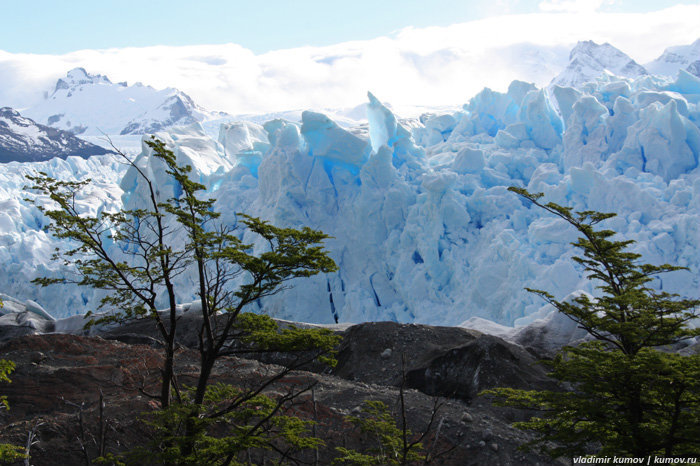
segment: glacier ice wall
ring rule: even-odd
[[[576,232],[562,221],[531,207],[506,189],[513,185],[544,193],[549,200],[576,208],[618,212],[606,225],[637,243],[632,247],[650,263],[672,263],[690,268],[660,277],[653,286],[696,298],[700,287],[700,107],[700,79],[682,71],[674,81],[646,75],[633,80],[605,76],[578,89],[555,86],[545,90],[515,80],[504,94],[485,89],[459,111],[451,114],[427,114],[410,126],[403,123],[373,95],[369,95],[367,128],[344,129],[322,113],[303,112],[301,124],[280,120],[222,125],[218,141],[209,138],[198,124],[158,134],[174,149],[179,161],[193,165],[192,176],[207,186],[224,221],[235,225],[237,211],[259,216],[281,226],[318,228],[332,236],[325,245],[339,266],[339,272],[297,281],[292,288],[258,303],[258,308],[276,317],[315,322],[386,320],[454,325],[476,316],[503,324],[524,323],[541,314],[542,302],[522,289],[529,286],[544,289],[561,298],[577,290],[596,292],[571,260]],[[39,291],[26,283],[33,276],[58,270],[45,257],[55,243],[44,233],[45,220],[23,200],[11,199],[29,165],[12,164],[0,168],[0,239],[0,259],[14,267],[0,279],[0,292],[38,302],[59,317],[95,307],[96,293],[69,286]],[[105,178],[85,208],[115,208],[120,202],[133,206],[142,203],[143,187],[131,169],[123,175],[107,157],[88,161],[55,161],[35,166],[60,176],[77,177],[95,170]],[[150,174],[164,195],[176,188],[146,147],[135,162]],[[197,299],[191,276],[185,274],[178,289],[184,302]]]
[[[125,170],[123,164],[109,154],[85,159],[72,156],[65,159],[55,158],[42,162],[27,163],[11,162],[0,166],[0,265],[0,289],[8,295],[39,302],[55,317],[66,316],[84,312],[95,307],[102,294],[93,290],[66,284],[43,288],[31,283],[32,279],[41,276],[75,278],[61,263],[50,260],[56,249],[66,249],[69,245],[52,237],[47,231],[48,220],[30,200],[46,206],[48,202],[47,196],[39,196],[30,190],[31,182],[24,177],[42,172],[59,179],[70,180],[93,180],[76,200],[78,210],[94,215],[101,211],[113,211],[121,207],[123,191],[118,187]]]

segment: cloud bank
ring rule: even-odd
[[[30,106],[49,92],[57,79],[74,67],[82,66],[92,73],[106,74],[112,81],[142,82],[157,88],[176,87],[188,93],[200,104],[212,110],[222,110],[233,114],[274,112],[293,109],[353,107],[365,101],[368,89],[397,108],[416,105],[460,105],[485,86],[503,91],[514,78],[544,85],[566,65],[570,49],[581,39],[611,43],[641,63],[653,60],[668,46],[687,44],[698,38],[697,19],[700,15],[700,4],[674,7],[650,13],[632,14],[595,12],[603,1],[547,0],[540,5],[543,13],[499,16],[445,27],[407,28],[389,36],[366,41],[347,42],[327,47],[308,47],[280,50],[258,55],[236,44],[176,47],[162,46],[98,50],[83,50],[61,55],[11,54],[0,50],[0,105],[22,109]]]
[[[605,4],[611,4],[615,2],[612,0],[544,0],[538,5],[541,11],[565,12],[572,13],[595,12]]]

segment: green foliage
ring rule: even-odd
[[[275,227],[264,221],[244,214],[238,214],[243,218],[242,223],[250,230],[266,240],[270,249],[258,256],[248,253],[251,248],[226,248],[214,255],[215,259],[224,258],[233,262],[249,273],[252,279],[248,284],[244,284],[237,293],[238,297],[242,299],[247,296],[266,296],[275,292],[283,282],[299,277],[309,277],[320,272],[325,273],[336,271],[337,267],[333,260],[327,256],[327,252],[318,244],[329,236],[306,227],[300,230]]]
[[[646,285],[657,275],[686,268],[666,264],[654,265],[637,262],[641,255],[625,251],[634,241],[614,241],[610,238],[616,234],[613,230],[595,230],[594,226],[616,214],[587,211],[572,213],[572,209],[554,203],[540,204],[541,194],[531,194],[520,188],[508,188],[512,191],[571,224],[583,235],[573,245],[582,251],[583,255],[572,259],[582,265],[588,279],[596,281],[601,296],[592,301],[586,296],[577,297],[573,302],[558,302],[544,290],[528,290],[541,296],[561,312],[568,316],[597,339],[609,343],[629,355],[634,354],[642,348],[671,344],[700,334],[700,330],[687,328],[686,323],[698,316],[697,310],[700,300],[678,299],[678,295],[655,291]]]
[[[15,368],[14,362],[8,360],[0,359],[0,382],[10,383],[11,381],[8,375],[13,372]],[[4,407],[5,409],[9,409],[9,404],[6,396],[0,396],[0,407]]]
[[[103,463],[114,462],[125,465],[158,464],[177,466],[192,465],[236,465],[249,464],[251,456],[258,458],[263,451],[269,452],[268,457],[275,456],[280,463],[292,457],[295,452],[322,446],[323,442],[309,434],[313,422],[304,420],[288,412],[286,404],[290,397],[285,396],[275,399],[267,395],[239,389],[231,385],[218,383],[208,386],[203,404],[194,403],[195,388],[183,390],[183,399],[165,409],[150,413],[148,423],[153,431],[153,436],[148,445],[136,449],[122,456],[113,455],[101,459]]]
[[[423,463],[427,456],[423,451],[423,445],[419,442],[408,442],[408,438],[412,436],[411,431],[407,429],[404,431],[397,426],[393,416],[386,404],[380,401],[366,400],[362,409],[362,414],[358,416],[349,416],[349,421],[359,428],[361,432],[368,435],[372,446],[361,452],[338,446],[335,450],[342,455],[334,460],[333,464],[346,464],[367,466],[376,465],[405,465],[418,462]]]
[[[521,408],[541,410],[541,414],[524,422],[515,423],[516,427],[541,433],[542,437],[531,443],[554,457],[579,455],[591,452],[591,446],[599,456],[639,456],[660,455],[692,456],[699,454],[700,425],[698,421],[700,397],[700,358],[660,352],[646,347],[632,358],[615,349],[610,349],[600,342],[591,342],[572,348],[565,348],[551,363],[553,378],[575,385],[574,391],[530,391],[511,389],[498,389],[487,392],[503,398],[500,404]],[[552,440],[557,444],[545,444]]]
[[[22,447],[9,444],[0,444],[0,463],[7,464],[11,464],[23,459],[27,457],[22,451]]]
[[[238,313],[246,304],[279,291],[284,283],[295,278],[336,271],[337,267],[320,243],[329,236],[306,227],[300,230],[276,227],[260,219],[240,214],[240,225],[256,234],[267,242],[268,250],[259,254],[254,253],[252,244],[244,244],[229,226],[214,223],[220,214],[212,210],[214,199],[200,199],[197,195],[206,188],[190,179],[191,167],[177,165],[175,154],[154,137],[145,143],[153,149],[153,156],[161,160],[179,188],[177,197],[160,201],[151,181],[137,165],[126,159],[148,185],[151,191],[150,205],[142,209],[102,212],[94,217],[81,212],[79,199],[82,190],[91,180],[77,182],[56,180],[43,173],[27,177],[33,183],[29,188],[47,196],[52,203],[33,202],[51,221],[48,228],[56,238],[71,240],[72,248],[57,250],[53,257],[78,270],[77,277],[41,278],[34,281],[44,286],[69,282],[105,290],[111,294],[102,299],[101,306],[117,311],[90,323],[99,323],[124,320],[147,314],[157,319],[156,305],[159,301],[159,295],[172,279],[190,267],[197,267],[204,311],[210,315],[224,311]],[[225,285],[241,275],[248,279],[233,293],[227,292]],[[174,238],[175,232],[184,230],[187,234],[185,244]],[[124,254],[118,257],[109,246],[114,242]]]
[[[205,186],[191,179],[192,167],[178,165],[175,154],[161,141],[153,137],[145,143],[152,149],[152,156],[162,163],[176,188],[174,197],[163,200],[144,170],[137,164],[121,154],[147,188],[146,205],[138,209],[104,212],[93,216],[80,212],[80,193],[88,182],[69,182],[53,179],[43,173],[29,178],[33,188],[51,202],[37,206],[51,221],[48,229],[58,238],[70,240],[71,248],[56,251],[54,258],[77,270],[77,277],[43,278],[34,281],[44,286],[69,282],[108,291],[99,305],[113,312],[93,319],[88,324],[117,322],[146,315],[154,320],[166,344],[160,400],[163,412],[151,422],[161,440],[156,459],[167,464],[179,455],[187,465],[201,457],[205,464],[224,464],[241,449],[264,447],[255,444],[258,435],[274,435],[265,441],[285,441],[296,448],[302,448],[306,441],[300,435],[307,425],[297,419],[278,417],[279,406],[266,422],[278,425],[245,435],[246,429],[257,426],[256,417],[270,407],[261,391],[293,369],[316,360],[334,365],[334,350],[339,338],[324,329],[279,328],[272,319],[242,312],[247,305],[282,290],[290,280],[334,271],[338,268],[321,244],[329,236],[309,228],[296,229],[276,227],[260,219],[238,213],[238,225],[233,227],[217,221],[221,215],[213,210],[215,200],[202,195]],[[223,356],[263,351],[286,351],[298,355],[286,368],[261,383],[252,396],[234,396],[227,408],[209,410],[224,401],[210,399],[210,393],[221,391],[208,385],[215,362]],[[191,394],[179,386],[174,372],[177,323],[177,300],[174,288],[175,277],[190,271],[196,276],[197,292],[201,300],[201,326],[198,330],[200,361],[198,380]],[[255,233],[262,245],[244,244],[237,228]],[[166,297],[169,314],[163,315],[156,308]],[[222,434],[219,429],[231,429],[227,435]],[[258,414],[246,418],[245,412]]]
[[[0,443],[0,463],[12,463],[17,461],[26,457],[26,455],[22,453],[21,447],[9,444],[4,444]],[[11,381],[8,375],[15,369],[15,365],[12,361],[0,359],[0,382],[10,383]],[[0,409],[10,409],[6,396],[0,396]],[[0,301],[0,307],[2,307],[2,301]]]
[[[551,376],[563,383],[562,391],[530,391],[502,388],[484,392],[498,398],[498,404],[540,410],[541,414],[527,421],[516,423],[517,427],[534,431],[540,436],[528,446],[536,446],[554,457],[586,454],[595,451],[599,455],[625,455],[643,457],[656,455],[675,456],[692,456],[700,454],[700,355],[685,356],[659,351],[659,347],[674,344],[698,335],[698,330],[688,328],[686,324],[696,316],[700,300],[681,299],[676,295],[651,289],[647,284],[658,274],[683,268],[666,264],[657,266],[638,262],[640,255],[626,250],[633,241],[612,241],[615,231],[597,230],[593,226],[615,215],[590,211],[578,212],[554,203],[540,204],[541,194],[532,194],[518,187],[510,190],[574,226],[582,235],[574,245],[584,254],[573,259],[583,266],[588,278],[594,280],[601,295],[593,300],[584,295],[569,302],[560,302],[544,290],[528,290],[539,295],[596,339],[575,347],[565,347],[549,364]]]
[[[297,452],[321,446],[324,442],[308,434],[312,422],[303,420],[288,412],[288,404],[311,386],[303,387],[274,399],[262,392],[274,382],[284,383],[288,368],[246,390],[222,383],[207,385],[202,402],[197,402],[197,388],[182,390],[180,400],[167,408],[152,414],[148,423],[154,433],[154,438],[147,448],[138,449],[124,458],[128,464],[154,463],[172,465],[207,465],[244,464],[243,455],[252,452],[259,455],[261,451],[267,451],[281,461]],[[301,360],[306,363],[315,360],[335,364],[334,352],[340,340],[339,336],[326,329],[303,329],[293,326],[280,329],[278,323],[268,316],[250,313],[240,313],[229,336],[243,345],[231,350],[231,354],[244,354],[248,352],[280,351],[288,353],[300,352],[307,353]]]
[[[109,295],[102,300],[100,307],[113,307],[121,310],[121,318],[130,318],[154,311],[158,293],[157,286],[168,271],[159,259],[165,257],[170,250],[147,233],[160,218],[160,214],[145,210],[125,210],[114,213],[102,212],[96,216],[81,214],[79,198],[83,189],[89,184],[90,180],[77,182],[56,180],[41,172],[36,176],[26,176],[33,183],[29,188],[48,196],[51,208],[32,200],[50,221],[48,229],[56,238],[71,240],[69,249],[56,249],[53,255],[54,260],[62,261],[65,266],[75,266],[78,272],[76,276],[65,275],[59,278],[39,278],[33,281],[43,286],[55,284],[73,283],[109,291]],[[124,252],[122,257],[115,257],[107,251],[111,242],[119,244]],[[112,315],[103,320],[118,320],[117,315]]]
[[[268,316],[251,313],[241,313],[237,319],[235,327],[235,335],[249,350],[254,352],[275,351],[288,353],[316,351],[315,359],[334,368],[338,361],[335,359],[336,349],[341,340],[340,336],[328,329],[318,328],[300,328],[293,325],[280,329],[279,324]],[[245,352],[239,350],[239,354]]]

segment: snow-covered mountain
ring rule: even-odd
[[[192,99],[183,92],[170,88],[159,90],[142,84],[112,83],[106,76],[89,74],[84,68],[75,68],[67,73],[66,77],[58,80],[53,90],[45,95],[45,99],[36,105],[26,109],[24,113],[41,123],[77,134],[95,136],[104,134],[117,135],[152,133],[172,126],[183,125],[220,118],[227,115],[217,112],[210,112],[196,105]]]
[[[600,45],[592,41],[580,41],[571,51],[567,67],[553,79],[550,85],[557,85],[561,87],[572,87],[576,88],[601,76],[601,74],[608,73],[616,76],[628,78],[637,78],[648,74],[647,70],[621,51],[608,43]]]
[[[700,38],[690,45],[669,47],[665,50],[662,55],[655,60],[645,65],[645,67],[651,74],[667,76],[674,78],[680,69],[684,70],[696,76],[700,76]]]
[[[80,139],[69,132],[39,124],[28,118],[24,117],[18,112],[8,107],[2,107],[0,111],[0,164],[12,161],[32,162],[50,159],[54,157],[65,158],[72,155],[84,157],[103,154],[110,152],[101,147]]]

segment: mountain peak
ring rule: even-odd
[[[605,42],[602,46],[591,40],[584,41],[578,41],[575,47],[570,51],[569,59],[571,60],[577,55],[583,53],[590,54],[591,51],[599,47],[603,47],[610,44],[606,43]]]
[[[138,134],[151,133],[175,125],[187,125],[197,121],[203,121],[219,118],[223,115],[213,113],[199,107],[188,95],[174,88],[157,89],[140,83],[129,86],[126,82],[113,83],[107,76],[89,73],[85,68],[77,67],[67,72],[64,78],[59,79],[52,94],[38,104],[25,110],[28,115],[36,121],[49,126],[76,134],[94,136],[104,134]]]
[[[67,77],[74,80],[82,79],[85,79],[89,77],[89,75],[85,69],[81,67],[77,67],[67,72]]]
[[[0,118],[15,118],[20,117],[20,115],[18,111],[10,107],[4,107],[0,108]]]
[[[645,68],[640,65],[623,52],[608,43],[599,44],[590,40],[578,42],[575,47],[571,50],[569,63],[565,70],[552,80],[551,84],[566,87],[578,87],[583,84],[594,80],[606,72],[618,76],[628,78],[635,78],[648,74]]]
[[[654,74],[675,78],[679,70],[683,69],[695,75],[700,77],[700,39],[698,39],[691,44],[687,45],[670,47],[665,49],[661,56],[646,65],[647,69]]]
[[[97,84],[102,83],[107,84],[111,84],[111,82],[107,76],[97,74],[96,76],[89,73],[82,67],[76,67],[67,72],[66,77],[58,79],[53,94],[54,95],[61,90],[65,89],[69,91],[81,85],[88,84]]]

